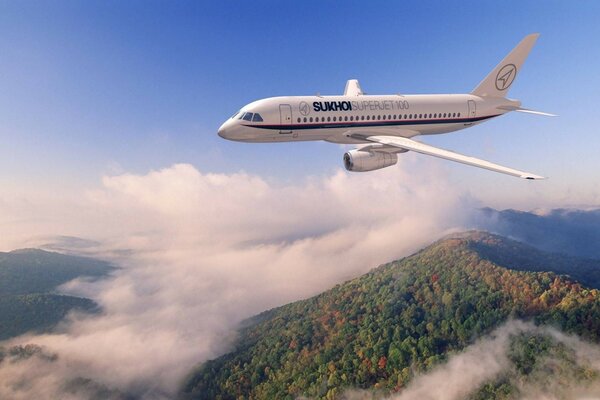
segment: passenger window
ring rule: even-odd
[[[350,121],[353,121],[353,116],[350,116]]]
[[[334,115],[333,120],[335,122],[336,122],[336,118]]]
[[[365,115],[361,116],[361,120],[365,120],[365,116],[363,116]]]
[[[384,114],[382,118],[384,121],[386,118],[386,117]]]
[[[461,115],[461,113],[458,113],[458,117],[462,116]]]
[[[344,121],[348,121],[348,117],[346,115],[344,118]]]
[[[259,115],[261,114],[255,113],[253,118],[253,122],[263,122],[263,120],[261,116]]]
[[[246,113],[243,117],[243,120],[250,121],[252,120],[253,115],[254,114],[253,113],[248,113],[250,112]]]
[[[329,115],[327,118],[328,123],[329,122],[331,121],[331,117]]]
[[[306,124],[307,120],[307,117],[304,117],[304,121]]]
[[[297,121],[299,124],[301,122],[301,118],[298,118]]]
[[[309,123],[310,121],[312,124],[313,120],[313,117],[310,117],[309,119]]]

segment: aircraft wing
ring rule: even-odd
[[[526,179],[545,179],[544,177],[530,173],[495,164],[487,161],[446,150],[432,146],[407,138],[395,136],[377,136],[355,135],[364,140],[406,150],[413,151],[424,154],[449,160],[506,174]]]

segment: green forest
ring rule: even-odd
[[[383,394],[401,391],[417,373],[430,370],[510,318],[532,321],[540,325],[552,326],[594,342],[600,341],[600,298],[598,273],[600,262],[546,253],[502,237],[480,232],[469,232],[444,239],[407,258],[383,265],[358,278],[337,286],[317,296],[265,312],[248,321],[240,331],[237,345],[232,352],[200,366],[188,377],[179,396],[183,399],[294,399],[300,396],[321,399],[338,399],[346,388],[360,388]],[[522,380],[539,370],[541,354],[558,354],[563,369],[575,371],[581,379],[595,379],[598,372],[572,364],[572,355],[548,337],[522,334],[512,340],[510,358]],[[506,376],[484,385],[473,395],[473,399],[514,398],[517,390]]]

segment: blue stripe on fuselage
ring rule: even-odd
[[[482,121],[488,119],[502,115],[501,113],[496,115],[492,115],[479,117],[467,118],[437,119],[415,120],[399,120],[357,121],[328,122],[310,123],[303,123],[288,125],[265,125],[261,124],[253,125],[245,125],[243,126],[255,128],[277,130],[303,130],[320,129],[343,128],[381,127],[394,126],[417,125],[445,124],[460,123],[469,123]]]

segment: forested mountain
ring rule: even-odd
[[[92,312],[98,308],[92,300],[78,297],[62,295],[55,293],[56,287],[78,277],[84,277],[95,279],[106,275],[115,268],[105,262],[89,258],[72,256],[32,249],[27,249],[4,253],[0,253],[0,341],[30,331],[46,331],[52,328],[72,310]]]
[[[52,292],[57,286],[81,276],[95,278],[106,275],[115,268],[106,262],[90,258],[66,255],[35,249],[23,249],[0,254],[0,295],[42,293]]]
[[[499,236],[478,232],[471,232],[444,239],[409,257],[378,267],[369,273],[314,297],[265,312],[250,320],[240,332],[236,348],[230,353],[204,364],[191,374],[182,389],[181,399],[293,399],[303,395],[313,398],[339,398],[345,388],[375,389],[384,393],[401,391],[416,373],[425,371],[445,360],[449,354],[461,350],[511,317],[555,326],[593,341],[600,341],[600,291],[583,286],[573,278],[556,274],[567,272],[597,286],[600,263],[544,253],[531,247]],[[516,372],[524,376],[538,371],[539,355],[552,353],[561,354],[566,366],[572,357],[545,337],[521,337],[514,340],[510,356]],[[487,383],[472,398],[511,398],[517,389],[506,379]],[[599,373],[577,366],[573,369],[587,379],[597,377]],[[590,278],[578,272],[578,268],[585,268]]]
[[[490,208],[482,208],[471,223],[473,227],[497,233],[526,243],[546,251],[563,253],[579,257],[586,257],[600,259],[600,209],[583,210],[579,209],[556,209],[544,212],[528,212],[509,209],[500,211]]]

